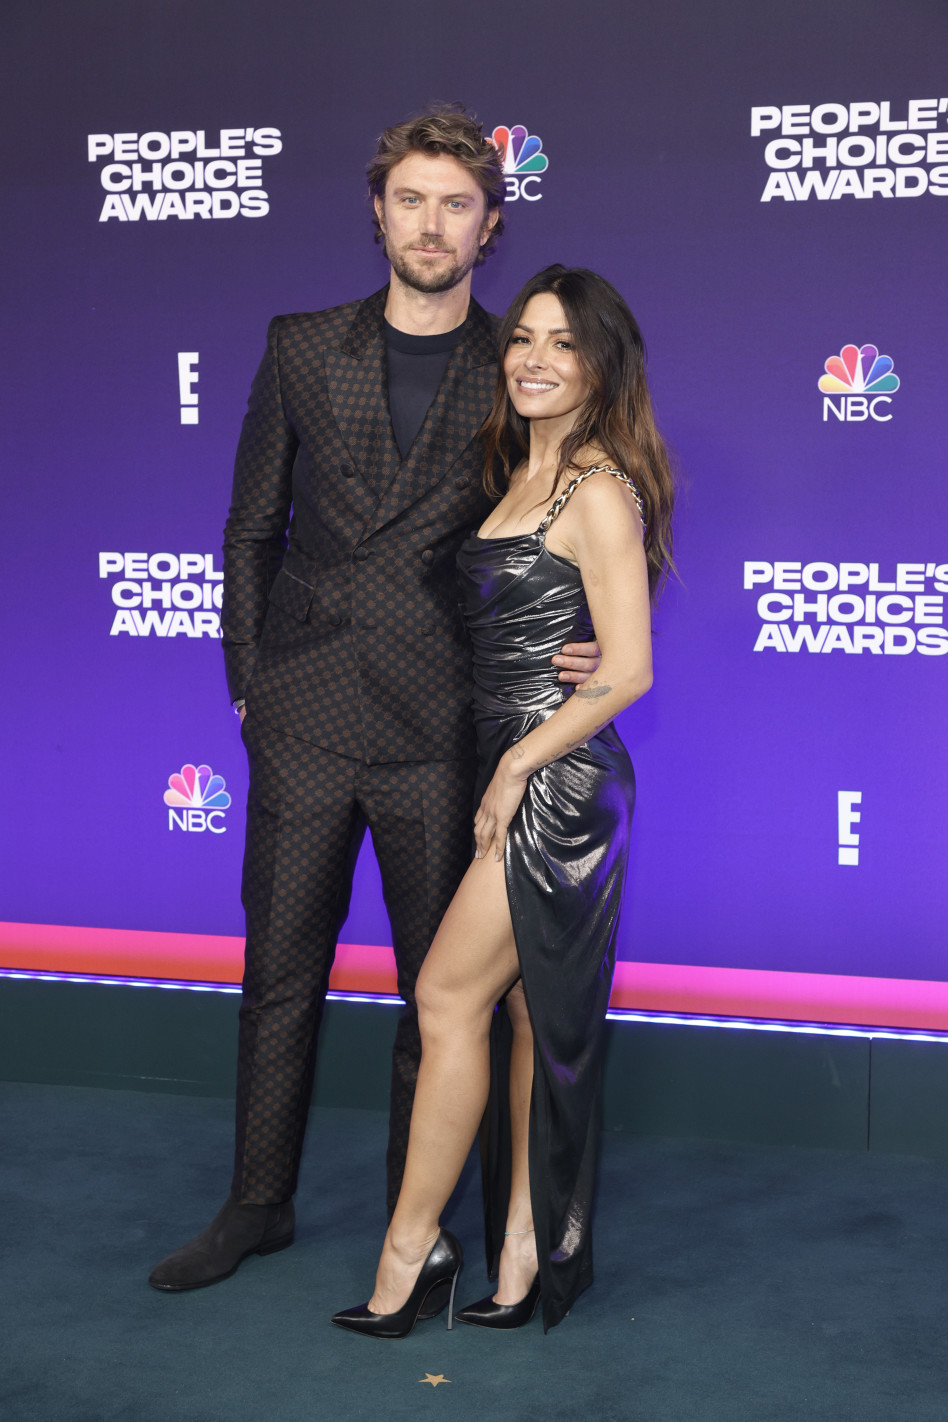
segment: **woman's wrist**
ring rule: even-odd
[[[526,753],[521,744],[516,743],[506,752],[502,762],[505,766],[505,770],[511,779],[524,784],[529,777]]]

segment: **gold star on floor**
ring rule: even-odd
[[[426,1372],[426,1376],[418,1381],[423,1383],[428,1382],[435,1388],[441,1383],[448,1383],[452,1380],[447,1379],[443,1374],[435,1375]]]

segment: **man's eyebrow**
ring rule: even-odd
[[[425,196],[422,192],[409,186],[399,186],[392,190],[395,195],[404,195]],[[443,200],[471,199],[476,195],[471,191],[462,191],[455,193],[450,193],[443,195]]]

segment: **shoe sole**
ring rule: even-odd
[[[392,1341],[400,1341],[409,1336],[418,1323],[431,1320],[443,1311],[446,1304],[449,1308],[449,1321],[447,1327],[451,1331],[455,1317],[453,1304],[457,1281],[462,1266],[460,1264],[452,1280],[445,1281],[432,1287],[426,1296],[421,1308],[412,1323],[404,1333],[385,1334],[381,1333],[367,1333],[358,1327],[335,1317],[330,1320],[333,1325],[362,1336],[385,1342]],[[425,1304],[430,1302],[432,1312],[428,1313],[423,1312]],[[436,1302],[443,1294],[443,1302]]]
[[[150,1286],[161,1292],[188,1292],[213,1285],[226,1280],[234,1275],[242,1263],[253,1254],[264,1256],[273,1254],[289,1247],[294,1241],[294,1233],[271,1244],[249,1250],[240,1257],[229,1271],[199,1282],[191,1284],[156,1283],[149,1279]]]

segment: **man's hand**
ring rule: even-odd
[[[598,670],[602,655],[598,643],[594,641],[589,643],[575,644],[568,644],[563,647],[561,653],[552,658],[553,664],[560,668],[558,680],[579,685],[583,684]]]

